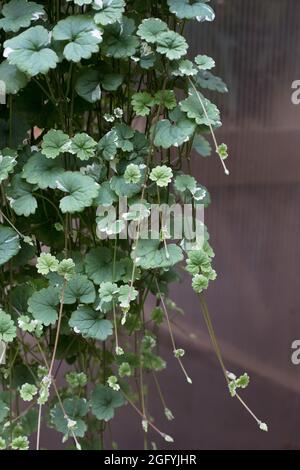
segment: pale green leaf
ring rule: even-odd
[[[68,135],[59,130],[52,129],[43,137],[42,148],[41,153],[48,158],[54,159],[62,153],[67,152],[70,144],[70,140]]]

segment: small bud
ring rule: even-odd
[[[174,441],[174,439],[170,436],[166,434],[163,435],[163,436],[166,442],[173,443]]]
[[[263,432],[268,432],[268,427],[266,423],[262,422],[260,422],[259,425],[260,430],[265,431]]]

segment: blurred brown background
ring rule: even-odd
[[[189,32],[192,53],[209,54],[217,60],[216,74],[224,78],[229,87],[230,94],[212,96],[222,110],[224,125],[218,140],[227,142],[230,148],[230,177],[225,176],[216,156],[207,160],[195,155],[194,168],[200,182],[209,188],[213,203],[205,214],[216,256],[215,264],[219,279],[212,284],[207,295],[207,300],[228,368],[238,374],[248,370],[252,383],[243,395],[249,405],[269,427],[269,434],[259,431],[257,425],[237,401],[228,396],[221,371],[213,353],[200,311],[197,297],[191,291],[189,278],[173,289],[172,298],[187,312],[176,330],[179,345],[187,349],[185,364],[193,380],[192,387],[186,383],[174,358],[170,355],[171,347],[168,335],[162,339],[162,354],[168,361],[167,371],[161,375],[161,384],[169,406],[176,416],[176,421],[167,423],[153,387],[149,407],[159,426],[175,438],[174,446],[166,445],[151,435],[159,448],[192,449],[300,449],[300,435],[298,425],[300,414],[300,368],[291,364],[291,342],[300,338],[299,287],[300,236],[299,213],[300,191],[300,107],[291,103],[291,83],[300,78],[300,0],[212,0],[218,17],[213,24],[194,24]],[[121,449],[135,449],[144,447],[140,420],[129,406],[118,412],[118,418],[112,425],[113,436]]]

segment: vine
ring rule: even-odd
[[[268,426],[257,418],[237,392],[250,383],[247,373],[237,378],[225,366],[203,293],[217,276],[212,265],[214,254],[204,222],[198,220],[198,211],[210,204],[210,192],[193,177],[193,165],[202,165],[213,152],[210,140],[226,174],[227,145],[217,143],[216,130],[221,126],[220,111],[207,97],[209,92],[227,92],[226,84],[211,72],[215,65],[213,59],[205,55],[188,58],[188,43],[185,36],[190,21],[214,21],[215,13],[206,0],[79,0],[43,1],[12,0],[1,2],[0,17],[1,50],[0,81],[5,87],[7,97],[0,119],[0,178],[1,190],[0,229],[0,358],[7,361],[0,366],[0,449],[40,450],[45,426],[53,428],[62,435],[62,441],[77,449],[101,450],[111,435],[110,423],[119,408],[127,404],[140,416],[145,450],[149,445],[150,431],[169,443],[174,439],[156,426],[148,407],[147,382],[153,380],[167,420],[173,419],[158,378],[167,365],[158,351],[160,329],[165,329],[170,336],[174,357],[188,383],[193,384],[184,364],[185,352],[177,343],[173,320],[178,308],[169,297],[169,284],[179,281],[178,265],[185,261],[185,270],[191,274],[193,289],[200,299],[200,307],[230,394],[238,399],[265,432]],[[191,213],[181,220],[193,234],[193,239],[184,232],[176,239],[176,215],[167,222],[162,206],[169,207],[191,207]],[[159,212],[155,229],[149,223],[157,205]],[[154,298],[156,305],[151,311],[149,300]],[[121,211],[125,199],[126,211]]]

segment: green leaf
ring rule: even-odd
[[[209,281],[208,281],[207,277],[201,274],[196,274],[193,279],[192,284],[192,286],[195,292],[199,294],[201,293],[208,288]]]
[[[110,282],[103,282],[105,283],[101,283],[100,287],[99,292],[100,301],[106,303],[110,302],[115,298],[119,291],[118,285]]]
[[[76,91],[79,96],[85,100],[90,103],[94,103],[100,100],[101,98],[100,73],[96,70],[88,69],[84,69],[82,73],[79,76],[76,82],[75,87]]]
[[[156,105],[166,108],[170,110],[174,109],[177,105],[176,97],[174,91],[172,90],[159,90],[155,95],[154,100]]]
[[[8,149],[2,149],[4,150],[0,150],[0,183],[8,178],[8,176],[14,169],[14,168],[17,164],[17,154],[14,150]]]
[[[51,422],[57,431],[62,433],[66,436],[72,437],[74,435],[78,437],[84,437],[85,433],[87,429],[87,426],[83,419],[88,413],[88,403],[86,399],[77,397],[70,398],[66,398],[63,402],[63,410],[59,402],[56,404],[50,413],[51,418]]]
[[[70,139],[68,135],[59,130],[52,129],[44,136],[43,140],[41,153],[48,158],[54,159],[62,153],[68,151],[70,143]]]
[[[117,124],[114,129],[116,131],[118,140],[117,141],[118,148],[122,148],[120,149],[125,152],[129,152],[133,151],[134,147],[132,140],[133,136],[134,137],[135,133],[133,129],[127,125],[123,123],[119,124]]]
[[[114,176],[111,180],[111,189],[120,197],[126,197],[130,198],[138,194],[141,190],[141,184],[137,184],[127,183],[124,178],[125,177],[118,176]]]
[[[165,165],[161,166],[158,166],[154,168],[151,172],[149,177],[152,181],[156,182],[157,186],[162,187],[166,187],[171,183],[173,176],[173,172],[171,168]]]
[[[205,3],[208,0],[167,0],[171,13],[175,14],[178,18],[183,19],[191,19],[196,18],[199,22],[208,21],[213,21],[215,17],[215,13],[211,7]]]
[[[0,399],[0,423],[1,423],[6,419],[9,414],[10,409],[9,408],[9,407],[4,401]]]
[[[180,192],[184,192],[188,191],[193,192],[196,188],[197,183],[194,177],[193,177],[189,175],[178,175],[175,180],[175,185],[176,190]]]
[[[59,266],[59,262],[55,256],[53,256],[49,253],[42,253],[37,260],[36,269],[37,267],[37,272],[43,275],[46,275],[50,273],[48,272],[57,272],[58,266]]]
[[[122,15],[125,10],[125,0],[104,0],[101,2],[94,2],[93,7],[97,12],[94,17],[95,22],[100,25],[104,26],[120,21],[122,17]]]
[[[115,193],[111,188],[109,182],[104,182],[100,187],[98,195],[95,201],[96,205],[101,205],[105,207],[108,207],[118,200],[118,196]]]
[[[4,264],[12,258],[18,253],[21,248],[18,234],[14,230],[9,227],[6,227],[0,224],[0,266]]]
[[[186,54],[188,47],[186,40],[179,34],[173,31],[164,32],[159,34],[157,38],[157,52],[164,55],[170,60],[177,60]]]
[[[163,21],[158,18],[148,18],[143,20],[138,29],[137,34],[140,37],[144,40],[149,43],[156,43],[158,35],[169,30],[168,25]]]
[[[129,285],[124,285],[119,288],[118,296],[118,300],[120,304],[120,307],[125,309],[129,309],[130,305],[130,303],[136,299],[139,293],[134,288]]]
[[[102,137],[98,144],[97,148],[101,156],[107,161],[113,160],[115,157],[117,153],[118,144],[118,136],[115,130],[111,130],[106,134]]]
[[[192,76],[197,75],[198,71],[197,69],[191,61],[187,59],[181,59],[181,60],[177,62],[173,62],[172,73],[172,75],[177,76],[183,77],[186,76]]]
[[[11,446],[12,450],[18,450],[22,451],[30,449],[29,448],[29,441],[27,436],[18,436],[14,438],[13,438]]]
[[[104,34],[103,50],[106,55],[118,59],[123,59],[134,56],[134,55],[139,44],[138,38],[133,34],[135,30],[135,25],[134,20],[124,17],[123,18],[122,23],[115,23],[107,27],[106,28]]]
[[[205,98],[199,92],[199,96],[195,91],[190,91],[189,97],[180,103],[180,107],[183,112],[185,112],[190,119],[194,119],[198,125],[204,125],[208,126],[210,124],[217,127],[221,125],[220,118],[220,113],[217,107],[207,99]],[[203,106],[207,112],[204,112]]]
[[[215,61],[210,57],[206,55],[199,55],[194,58],[195,62],[200,70],[209,70],[215,67]]]
[[[33,77],[39,74],[47,74],[50,69],[55,69],[59,58],[56,53],[51,49],[49,47],[50,42],[49,33],[43,26],[36,26],[31,28],[30,28],[17,36],[4,42],[4,56],[7,57],[9,63],[17,66],[19,70]]]
[[[74,154],[81,160],[88,160],[94,156],[95,154],[95,149],[97,145],[97,144],[94,139],[87,134],[85,133],[79,133],[81,134],[76,134],[72,139],[71,141],[70,152]]]
[[[75,274],[76,270],[76,266],[72,258],[66,258],[68,259],[63,259],[59,264],[57,269],[57,273],[65,279],[65,280],[70,281],[73,277]]]
[[[140,93],[135,93],[132,97],[131,103],[136,114],[140,116],[146,116],[150,114],[152,106],[155,104],[154,100],[150,93],[146,92],[138,92]]]
[[[126,168],[126,170],[124,174],[124,180],[125,180],[127,184],[137,184],[140,182],[142,174],[141,175],[141,171],[138,165],[133,164],[129,164]]]
[[[0,75],[1,79],[5,84],[5,93],[9,95],[10,94],[16,94],[27,85],[28,81],[28,77],[22,72],[14,65],[10,64],[6,59],[0,65]]]
[[[140,240],[138,244],[136,249],[132,252],[132,258],[136,260],[136,265],[141,268],[145,270],[160,268],[168,268],[174,265],[183,260],[183,256],[181,248],[174,244],[169,244],[166,251],[165,247],[160,248],[160,240]]]
[[[93,391],[91,397],[91,404],[92,412],[98,420],[103,420],[107,422],[114,417],[116,408],[123,406],[125,402],[121,392],[112,390],[109,386],[97,385]]]
[[[7,32],[18,32],[22,28],[28,28],[32,22],[40,19],[45,13],[44,8],[40,5],[34,2],[29,1],[25,0],[12,0],[3,6],[1,13],[4,18],[0,19],[0,28]]]
[[[35,213],[38,206],[36,198],[32,194],[35,187],[23,180],[20,174],[13,177],[10,185],[6,191],[10,204],[12,208],[17,215],[22,216],[29,217],[30,215]]]
[[[26,383],[24,384],[23,384],[20,390],[20,395],[23,401],[28,402],[32,401],[35,395],[37,394],[38,390],[36,386],[32,384]]]
[[[179,147],[184,143],[187,142],[192,135],[194,131],[195,127],[189,120],[183,117],[178,122],[173,124],[167,119],[159,121],[155,127],[154,132],[155,137],[154,142],[155,146],[160,147],[160,146],[166,149],[172,147],[172,146]]]
[[[113,331],[113,326],[111,322],[103,318],[103,313],[97,312],[91,308],[86,306],[80,306],[72,315],[69,324],[71,328],[75,329],[76,333],[81,334],[85,337],[101,341],[106,341],[108,337],[112,335]]]
[[[94,302],[96,297],[94,285],[85,275],[78,274],[74,275],[68,283],[65,290],[64,301],[65,304],[70,305],[79,302],[85,304],[89,304]]]
[[[109,249],[105,247],[92,249],[87,255],[86,258],[86,272],[89,278],[92,279],[95,284],[99,285],[104,282],[116,282],[122,279],[125,274],[125,263],[121,260],[116,262],[115,267],[115,275],[113,278],[113,252]]]
[[[6,343],[9,343],[13,341],[16,336],[16,327],[10,315],[6,314],[3,310],[0,309],[0,341],[2,341]]]
[[[99,186],[93,179],[78,172],[72,172],[68,171],[61,175],[57,180],[57,188],[66,193],[69,193],[60,202],[60,208],[63,213],[69,213],[82,212],[85,207],[89,207],[93,204],[93,199],[97,197]]]
[[[53,325],[56,323],[58,317],[56,308],[60,301],[60,289],[55,287],[49,287],[40,290],[36,292],[29,298],[28,303],[28,310],[33,316],[37,320],[41,323],[46,326]]]
[[[43,155],[38,152],[31,156],[23,168],[22,177],[25,178],[28,183],[35,185],[42,189],[51,188],[53,189],[56,188],[58,178],[65,172],[62,166],[61,161],[48,159]]]
[[[212,151],[211,145],[209,143],[204,137],[200,135],[196,135],[193,142],[193,149],[195,149],[197,153],[203,157],[207,157],[211,155]]]
[[[224,82],[221,78],[214,75],[210,72],[205,70],[198,72],[196,80],[198,85],[202,88],[208,89],[212,91],[216,91],[220,93],[227,93],[228,91],[227,85]]]
[[[95,24],[91,17],[84,15],[79,15],[75,16],[71,16],[63,20],[59,21],[52,31],[53,39],[57,41],[62,41],[67,44],[64,46],[63,55],[68,61],[79,62],[83,59],[87,59],[91,58],[92,54],[99,52],[99,45],[102,41],[102,34]]]

